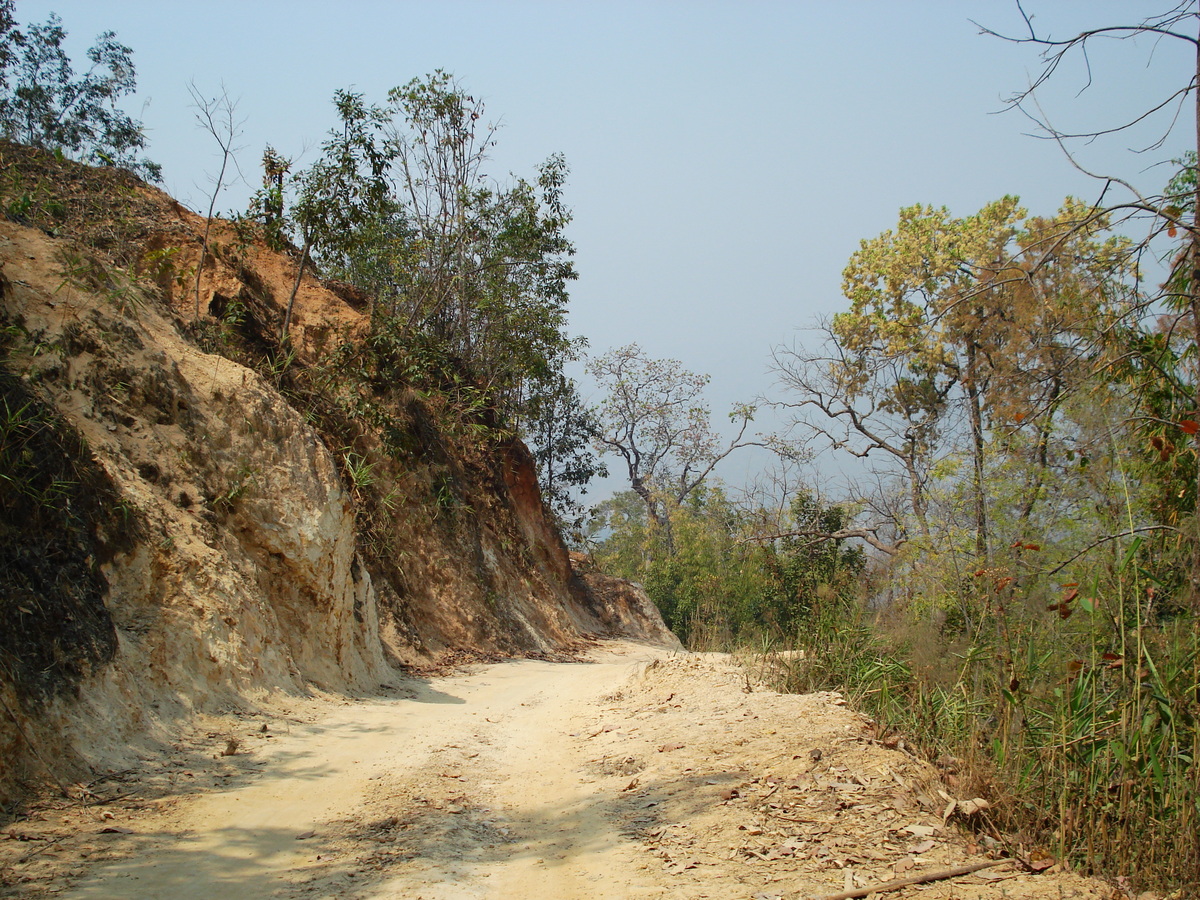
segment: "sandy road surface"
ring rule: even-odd
[[[148,764],[88,806],[51,808],[0,833],[0,862],[12,896],[88,898],[382,898],[445,900],[452,898],[787,898],[817,895],[986,859],[988,851],[941,818],[947,802],[931,769],[906,754],[877,745],[861,717],[845,709],[836,695],[783,696],[761,689],[753,677],[721,658],[674,654],[630,644],[607,644],[593,651],[588,662],[560,663],[526,660],[483,666],[450,677],[407,683],[400,697],[306,703],[287,720],[243,721],[232,756],[207,752],[228,744],[226,733],[211,733],[203,753]],[[921,889],[923,898],[1099,897],[1103,887],[1057,871],[1033,877],[1004,866]]]
[[[257,753],[268,761],[258,776],[234,788],[205,793],[161,818],[134,856],[100,869],[64,894],[73,898],[161,898],[205,900],[218,896],[269,897],[278,895],[404,897],[534,896],[518,889],[527,878],[543,882],[559,897],[604,896],[589,889],[587,879],[615,865],[607,857],[622,850],[605,823],[603,809],[589,803],[576,777],[567,725],[573,714],[624,680],[660,651],[625,646],[595,654],[591,663],[555,663],[526,660],[487,666],[471,673],[407,685],[409,696],[335,706],[315,722],[291,725],[288,733]],[[420,849],[421,865],[362,867],[353,846],[365,826],[388,830],[401,824],[392,811],[443,821],[448,835]],[[368,891],[355,881],[375,881]]]

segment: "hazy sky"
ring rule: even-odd
[[[211,95],[224,84],[245,119],[240,166],[253,183],[264,143],[309,162],[335,117],[329,100],[337,88],[352,88],[381,103],[390,88],[439,68],[452,72],[503,123],[491,175],[528,174],[551,153],[563,152],[572,171],[566,190],[580,276],[572,291],[571,331],[587,336],[594,353],[631,342],[713,376],[711,399],[718,417],[733,401],[771,392],[770,348],[805,338],[804,328],[842,308],[841,271],[859,241],[894,226],[899,207],[919,202],[946,206],[961,216],[1006,193],[1019,194],[1033,213],[1052,213],[1068,192],[1094,199],[1098,187],[1076,171],[1053,144],[1024,136],[1030,124],[1014,113],[994,114],[1037,68],[1037,50],[981,36],[970,20],[1015,33],[1022,23],[1013,0],[821,0],[717,2],[456,2],[206,0],[201,4],[164,0],[17,0],[17,19],[42,22],[51,10],[60,13],[79,61],[96,34],[109,28],[134,49],[150,157],[164,165],[165,188],[193,208],[207,207],[208,179],[218,166],[214,141],[196,127],[187,92],[189,80]],[[1098,49],[1092,60],[1096,81],[1086,93],[1083,66],[1064,70],[1046,111],[1066,128],[1114,124],[1118,117],[1187,83],[1193,62],[1184,48],[1142,40]],[[1134,0],[1026,0],[1026,10],[1058,37],[1097,25],[1128,24],[1172,5]],[[1156,189],[1169,173],[1150,166],[1184,151],[1195,118],[1185,116],[1165,149],[1136,156],[1119,140],[1083,148],[1085,163]],[[222,195],[219,209],[242,208],[252,187],[240,185]]]

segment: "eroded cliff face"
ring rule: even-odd
[[[34,699],[21,681],[6,684],[13,708],[33,713],[23,724],[40,735],[41,753],[112,757],[117,745],[191,710],[211,709],[271,690],[300,690],[308,680],[338,691],[370,688],[389,676],[380,645],[374,590],[357,551],[352,503],[329,452],[305,420],[254,372],[219,356],[203,353],[183,339],[170,317],[147,298],[125,305],[62,283],[55,241],[31,229],[2,222],[0,232],[5,311],[10,322],[9,363],[41,401],[44,412],[81,437],[81,448],[108,479],[123,513],[98,543],[113,547],[108,559],[89,564],[105,588],[103,602],[116,641],[108,659],[91,659],[86,675]],[[54,633],[54,610],[45,610],[41,640],[57,645],[58,662],[68,664],[76,650]],[[36,615],[39,598],[32,592],[15,616]],[[7,759],[21,759],[24,755],[9,734]]]
[[[564,545],[545,515],[528,453],[517,441],[464,457],[413,397],[392,398],[399,437],[347,416],[339,447],[287,381],[199,348],[196,337],[236,303],[239,331],[251,343],[275,329],[295,271],[292,260],[250,242],[234,258],[209,255],[201,275],[200,304],[189,280],[177,276],[198,264],[202,221],[156,191],[130,183],[139,205],[139,224],[117,254],[99,255],[37,229],[0,221],[3,392],[0,461],[42,472],[55,452],[67,456],[64,472],[40,486],[0,483],[1,539],[14,548],[0,577],[0,803],[36,778],[70,781],[90,769],[118,767],[157,742],[167,741],[192,714],[268,701],[273,694],[304,691],[367,692],[395,677],[395,664],[427,661],[452,648],[512,653],[564,649],[586,635],[626,633],[646,640],[673,641],[651,606],[622,613],[574,575]],[[319,366],[330,352],[361,338],[365,324],[358,300],[305,277],[294,312],[296,365]],[[346,474],[350,459],[372,464],[373,494]],[[148,258],[171,263],[151,270],[158,283],[131,274]],[[406,452],[383,454],[388,439]],[[56,494],[75,492],[63,507]],[[54,453],[36,442],[53,439]]]

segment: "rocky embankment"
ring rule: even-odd
[[[305,276],[296,299],[291,353],[277,366],[252,364],[253,348],[266,360],[295,276],[296,262],[218,223],[196,287],[203,220],[127,175],[17,153],[6,144],[2,160],[27,191],[55,198],[53,229],[34,218],[0,224],[0,804],[47,778],[65,789],[165,744],[194,714],[252,707],[281,692],[370,692],[389,682],[398,665],[432,663],[448,651],[537,655],[569,650],[590,635],[611,634],[659,643],[675,641],[642,593],[575,570],[542,505],[529,452],[518,441],[464,447],[412,391],[371,398],[380,421],[358,419],[351,403],[320,405],[304,373],[336,371],[335,356],[362,339],[367,324],[360,298]]]

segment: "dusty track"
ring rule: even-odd
[[[478,667],[469,673],[407,684],[398,696],[352,701],[325,699],[294,708],[289,718],[262,716],[202,736],[172,760],[149,761],[145,770],[98,789],[89,806],[63,804],[7,829],[0,853],[11,895],[86,898],[423,898],[768,898],[808,896],[985,859],[984,850],[941,819],[946,803],[930,769],[906,754],[873,743],[861,718],[843,708],[837,695],[783,696],[759,689],[752,676],[718,658],[676,655],[635,645],[610,643],[577,664],[526,660]],[[927,898],[1108,896],[1102,886],[1056,871],[1032,877],[1003,867],[919,890]]]

